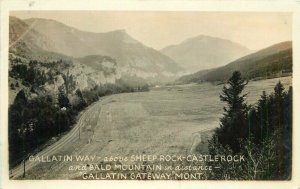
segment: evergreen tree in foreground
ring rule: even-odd
[[[247,136],[247,128],[244,127],[247,125],[247,112],[248,108],[245,101],[246,94],[242,94],[244,88],[247,84],[241,75],[240,71],[235,71],[230,78],[227,83],[223,88],[222,93],[220,96],[220,100],[228,104],[224,107],[224,111],[223,116],[220,120],[220,127],[216,129],[215,136],[217,139],[224,147],[227,146],[235,153],[239,152],[240,148],[240,140]]]
[[[233,82],[234,74],[230,79],[228,83],[223,89],[223,93],[220,100],[227,102],[223,117],[221,119],[220,128],[216,129],[213,137],[209,141],[208,147],[210,155],[243,155],[246,161],[240,162],[208,162],[206,164],[222,168],[213,170],[207,174],[209,179],[244,180],[285,180],[291,178],[292,152],[292,87],[289,88],[288,92],[285,92],[282,83],[278,82],[274,88],[274,92],[268,95],[263,91],[260,99],[252,107],[247,107],[244,102],[241,88],[237,91],[233,89],[233,84],[239,83],[245,87],[245,82]],[[238,120],[233,118],[238,116]]]
[[[290,178],[291,165],[292,131],[292,87],[290,87],[288,92],[286,93],[282,83],[279,81],[274,88],[274,92],[267,96],[264,92],[258,102],[257,107],[252,107],[252,111],[250,111],[254,113],[249,114],[249,122],[250,132],[253,139],[252,143],[261,151],[262,148],[265,148],[265,142],[269,140],[273,142],[270,144],[271,150],[273,155],[266,156],[264,161],[267,165],[264,170],[260,165],[262,170],[260,178],[265,179],[286,179]]]

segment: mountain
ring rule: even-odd
[[[10,48],[12,48],[16,47],[17,43],[24,41],[26,41],[27,49],[28,50],[41,50],[41,48],[47,48],[47,46],[50,46],[49,42],[46,38],[46,37],[31,29],[26,23],[15,17],[10,17],[9,20],[9,40]]]
[[[127,34],[124,30],[120,30],[104,33],[96,33],[81,31],[75,28],[70,27],[54,20],[31,18],[33,19],[22,20],[16,17],[9,17],[9,69],[10,103],[12,103],[15,97],[20,90],[25,90],[32,96],[43,94],[48,94],[57,95],[59,89],[65,87],[68,94],[74,96],[76,90],[92,90],[103,84],[112,84],[126,88],[131,87],[134,89],[149,84],[168,82],[182,74],[184,70],[176,64],[173,60],[159,52],[151,48],[147,47]],[[66,85],[72,85],[71,88]]]
[[[44,45],[45,50],[64,54],[75,58],[92,55],[108,56],[116,60],[120,73],[124,75],[135,76],[142,78],[147,78],[151,79],[155,78],[174,77],[180,75],[184,70],[179,66],[169,57],[151,48],[144,46],[143,44],[127,34],[125,30],[120,30],[104,33],[97,33],[82,31],[72,27],[70,27],[54,20],[35,18],[23,20],[31,28],[38,32],[52,41],[51,45],[46,46]]]
[[[110,57],[97,55],[89,57],[76,58],[56,52],[49,51],[49,48],[56,44],[50,39],[50,38],[40,33],[21,20],[15,17],[10,17],[9,20],[9,72],[10,98],[10,103],[12,103],[18,92],[23,89],[33,96],[43,93],[52,94],[55,96],[59,89],[61,87],[68,83],[68,79],[71,78],[72,82],[75,86],[70,93],[74,93],[76,89],[88,90],[98,85],[109,83],[116,83],[121,77],[117,69],[118,69],[116,61]]]
[[[50,39],[29,27],[26,23],[16,17],[9,17],[9,52],[23,57],[25,58],[43,60],[47,59],[48,60],[69,59],[71,58],[67,56],[60,53],[53,52],[45,50],[54,45],[54,44]]]
[[[282,42],[256,52],[236,60],[224,66],[217,68],[208,70],[200,71],[196,73],[189,75],[184,76],[178,79],[175,83],[189,83],[193,82],[214,81],[223,81],[228,79],[231,75],[233,71],[237,70],[241,71],[242,75],[246,78],[250,79],[254,79],[274,77],[289,75],[292,73],[292,64],[293,59],[292,54],[292,41],[285,41],[287,42]]]
[[[162,53],[168,56],[177,62],[181,66],[187,70],[192,73],[193,72],[201,70],[209,69],[225,65],[225,64],[250,53],[251,51],[247,48],[237,43],[228,40],[202,35],[192,38],[190,38],[177,45],[173,45],[166,47],[161,50]]]

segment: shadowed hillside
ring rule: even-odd
[[[177,80],[176,83],[188,83],[192,82],[215,81],[223,81],[228,79],[233,71],[238,70],[242,73],[245,78],[252,79],[268,78],[281,76],[290,75],[292,71],[292,42],[288,41],[286,42],[279,43],[249,55],[236,60],[230,63],[225,66],[209,70],[200,71],[194,74],[184,76]]]

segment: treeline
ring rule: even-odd
[[[246,160],[241,162],[225,162],[207,163],[220,168],[212,171],[208,173],[210,179],[215,179],[252,180],[282,180],[291,178],[292,138],[292,86],[286,92],[282,84],[279,81],[274,88],[274,92],[268,95],[264,91],[255,106],[251,106],[247,105],[245,99],[248,94],[242,94],[244,88],[247,84],[242,78],[240,72],[234,72],[232,76],[224,87],[220,99],[228,104],[224,108],[224,112],[223,116],[220,120],[220,127],[217,128],[212,138],[209,142],[209,153],[212,155],[237,155],[244,156]]]
[[[114,84],[109,84],[111,83],[101,85],[97,85],[91,89],[89,90],[84,90],[83,89],[82,94],[88,105],[96,101],[101,97],[113,94],[121,93],[134,92],[140,92],[149,91],[149,85],[147,84],[142,85],[138,86],[132,86],[128,85],[120,80],[119,80]]]
[[[22,161],[26,157],[28,153],[32,152],[47,141],[53,137],[58,135],[63,132],[68,130],[73,123],[74,123],[76,114],[71,107],[62,107],[64,102],[67,101],[61,96],[58,104],[52,96],[48,95],[36,97],[29,100],[23,89],[17,95],[14,102],[9,109],[9,154],[10,168]]]
[[[28,67],[26,64],[15,64],[17,65],[13,65],[11,71],[9,72],[9,76],[16,79],[21,79],[23,85],[26,86],[31,86],[29,85],[38,86],[43,85],[46,81],[46,75],[45,71],[43,71],[36,69],[30,63]]]
[[[9,77],[13,78],[17,80],[20,80],[22,85],[23,85],[30,88],[32,92],[33,92],[43,85],[47,82],[52,85],[55,81],[55,77],[60,74],[62,74],[60,70],[63,70],[69,67],[70,67],[70,63],[66,61],[62,60],[55,61],[51,62],[42,62],[35,60],[30,60],[27,64],[24,59],[19,58],[15,58],[10,60],[11,65],[10,66]],[[19,87],[19,83],[18,85],[12,83],[10,87],[12,90],[16,88],[14,87]]]

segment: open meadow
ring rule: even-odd
[[[211,130],[218,127],[224,104],[222,104],[219,98],[223,85],[213,85],[209,83],[202,84],[194,84],[158,87],[152,88],[149,92],[127,93],[112,95],[103,98],[86,109],[80,116],[77,123],[71,131],[55,143],[36,155],[40,156],[63,155],[95,155],[99,157],[119,156],[122,157],[141,154],[156,155],[163,154],[176,155],[196,153],[197,148],[200,152],[205,153],[205,149],[198,149],[201,142],[200,148],[205,148],[207,139]],[[35,161],[33,162],[27,162],[27,179],[40,179],[44,178],[51,179],[70,179],[79,177],[79,171],[70,172],[68,169],[72,162],[65,162],[55,161],[43,163]],[[269,94],[273,91],[275,84],[280,80],[286,89],[292,85],[292,77],[287,77],[256,81],[250,81],[244,92],[249,92],[247,99],[248,105],[257,101],[264,90]],[[13,170],[17,174],[22,174],[20,167]]]

